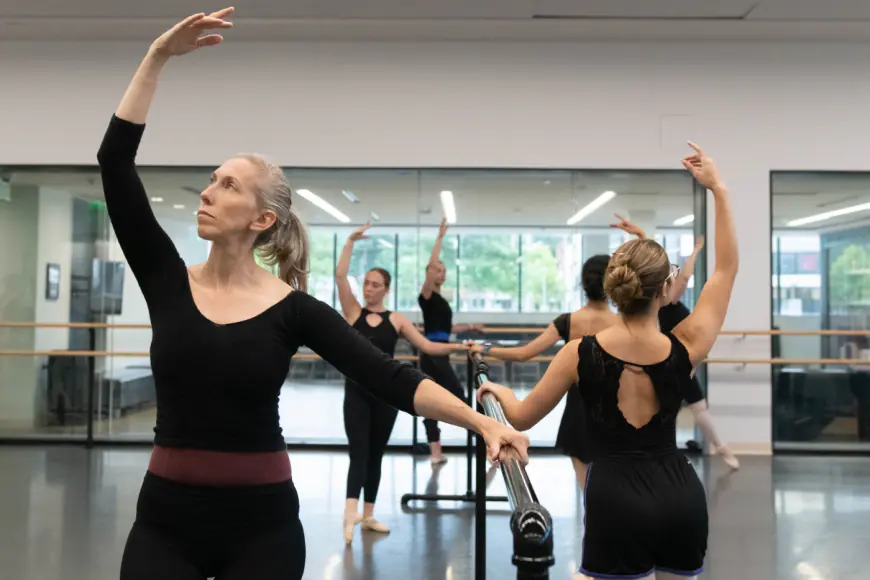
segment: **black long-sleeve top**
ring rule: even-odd
[[[135,166],[135,158],[145,127],[112,116],[98,154],[108,213],[119,243],[146,300],[152,324],[151,361],[157,396],[156,444],[161,446],[251,452],[286,449],[278,416],[278,396],[289,370],[290,360],[302,345],[310,348],[347,377],[399,410],[414,414],[413,400],[423,374],[394,360],[349,326],[335,310],[300,290],[292,291],[287,297],[253,318],[230,324],[215,324],[201,313],[193,300],[187,269],[170,238],[158,224]],[[310,413],[326,413],[321,409],[311,408]]]

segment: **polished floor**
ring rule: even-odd
[[[697,459],[695,466],[707,489],[711,518],[709,553],[704,580],[851,580],[866,579],[870,558],[870,460],[832,457],[743,457],[741,471],[729,474],[717,458]],[[119,563],[126,536],[133,519],[137,493],[148,458],[147,449],[98,449],[91,451],[74,447],[26,447],[0,447],[0,577],[4,580],[105,580],[118,578]],[[435,473],[426,461],[401,454],[386,457],[377,515],[394,529],[389,537],[358,536],[350,548],[345,548],[340,529],[347,460],[343,454],[296,452],[291,454],[308,542],[306,580],[338,580],[403,577],[424,580],[463,580],[473,578],[473,511],[462,504],[415,505],[403,511],[399,498],[411,490],[450,493],[465,491],[465,462],[459,455]],[[550,575],[554,580],[570,578],[580,558],[583,511],[570,464],[564,457],[534,457],[528,472],[542,503],[554,515],[557,562]],[[487,578],[500,580],[514,576],[510,561],[511,539],[504,504],[493,504],[487,523]],[[504,493],[503,483],[498,475],[490,485],[490,494]]]

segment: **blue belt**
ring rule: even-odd
[[[450,333],[445,331],[430,331],[425,334],[426,338],[431,341],[436,342],[449,342],[450,338]]]

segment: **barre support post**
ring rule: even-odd
[[[512,562],[517,568],[517,580],[548,580],[549,570],[555,563],[553,552],[553,527],[552,518],[548,511],[539,503],[525,469],[518,460],[510,460],[502,463],[500,467],[508,492],[508,498],[513,511],[510,522],[511,531],[513,536],[513,551]],[[481,398],[481,407],[486,415],[504,424],[508,424],[501,405],[494,396],[488,394]],[[468,356],[475,368],[475,383],[477,387],[489,381],[487,364],[479,353]],[[485,522],[478,522],[475,529],[485,528]],[[485,518],[485,512],[482,517],[478,510],[477,518]],[[484,444],[479,440],[478,445],[482,448]]]

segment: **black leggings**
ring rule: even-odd
[[[276,484],[244,487],[214,488],[181,484],[147,473],[139,497],[136,520],[128,537],[121,565],[120,580],[150,580],[161,578],[176,580],[203,580],[214,576],[218,580],[301,580],[305,564],[305,540],[302,526],[298,516],[299,506],[296,491],[291,481]]]
[[[381,464],[384,453],[397,417],[397,410],[367,393],[362,387],[350,381],[345,381],[344,422],[348,442],[350,461],[348,472],[346,498],[351,499],[359,499],[362,489],[366,490],[364,500],[367,503],[375,503],[381,478]]]
[[[433,357],[420,353],[420,370],[434,381],[462,400],[466,401],[465,391],[462,387],[452,367],[449,357],[445,356]],[[427,442],[431,443],[440,441],[440,432],[437,421],[430,419],[424,419],[423,423],[426,432]]]

